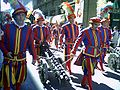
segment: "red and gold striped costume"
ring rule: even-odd
[[[61,34],[60,37],[60,44],[62,44],[64,35],[65,37],[65,61],[69,60],[66,64],[66,68],[67,68],[70,74],[71,74],[71,64],[70,66],[71,62],[69,59],[70,59],[70,55],[71,49],[72,49],[76,39],[77,39],[79,33],[78,26],[74,24],[66,23],[68,24],[65,24],[62,28]]]
[[[17,84],[17,85],[21,86],[19,85],[24,82],[26,78],[27,73],[27,69],[26,52],[27,48],[33,56],[33,59],[36,60],[37,58],[34,46],[33,40],[33,36],[32,29],[26,25],[22,25],[24,26],[20,28],[18,26],[13,23],[11,24],[9,24],[5,25],[4,30],[4,35],[1,41],[0,42],[0,48],[2,51],[4,55],[4,59],[2,69],[2,79],[1,84],[4,85],[4,88],[8,87],[12,87]],[[8,52],[11,52],[13,58],[11,58],[7,56]]]
[[[50,33],[47,27],[43,25],[41,26],[37,25],[33,28],[34,36],[35,44],[37,55],[40,55],[40,43],[44,41],[47,41],[49,37]]]

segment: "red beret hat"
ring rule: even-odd
[[[101,22],[109,21],[109,19],[104,18],[99,22],[103,23]]]
[[[67,16],[68,18],[69,19],[73,17],[76,18],[75,14],[71,14]]]
[[[16,16],[14,15],[21,13],[25,13],[27,16],[27,10],[24,8],[23,7],[16,9],[12,14],[12,16]]]
[[[92,23],[100,23],[100,18],[98,17],[93,17],[91,18],[90,18],[89,22]]]
[[[10,14],[6,14],[5,16],[7,21],[10,20],[12,20],[12,16],[11,18]]]
[[[12,14],[13,18],[16,14],[22,13],[25,13],[27,16],[27,11],[23,5],[18,1],[17,5],[16,6],[15,8],[14,6],[14,12]]]
[[[37,21],[41,20],[39,21],[44,21],[45,20],[41,15],[37,20]]]

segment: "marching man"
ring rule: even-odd
[[[81,84],[82,87],[87,89],[92,90],[92,75],[94,75],[94,71],[96,64],[97,60],[99,60],[100,54],[100,47],[101,45],[100,36],[98,32],[97,28],[100,22],[100,19],[97,17],[92,17],[94,18],[90,18],[90,25],[89,27],[82,30],[81,34],[80,34],[75,42],[73,49],[71,51],[71,56],[73,57],[75,54],[78,47],[82,42],[82,40],[85,46],[85,48],[83,50],[83,56],[84,58],[82,62],[82,67],[84,74]]]
[[[99,30],[102,42],[101,48],[102,48],[101,56],[100,59],[99,64],[100,62],[100,68],[101,66],[100,70],[104,71],[103,65],[105,56],[106,56],[107,49],[109,48],[111,37],[111,35],[112,37],[111,32],[109,28],[109,20],[104,18],[101,20],[101,24],[98,28],[98,30]],[[99,67],[98,68],[99,70]]]
[[[41,54],[41,51],[40,44],[43,42],[48,40],[50,34],[48,29],[44,24],[45,19],[41,11],[38,9],[37,11],[39,16],[35,18],[37,19],[36,20],[37,24],[33,27],[34,36],[35,44],[36,51],[38,56],[42,55]]]
[[[69,74],[73,73],[71,71],[71,62],[70,57],[71,59],[70,55],[71,49],[72,49],[76,39],[77,39],[79,32],[78,27],[74,22],[74,20],[76,16],[75,16],[73,8],[71,7],[69,3],[65,2],[62,4],[65,4],[70,10],[71,8],[71,12],[68,11],[67,13],[68,13],[67,17],[68,19],[68,23],[64,24],[62,27],[62,29],[60,37],[60,44],[61,46],[63,42],[63,38],[65,35],[65,55],[66,67],[69,72]]]
[[[14,8],[15,9],[13,13],[12,12],[12,16],[14,20],[14,22],[10,24],[7,24],[3,27],[4,35],[2,38],[2,40],[0,42],[0,49],[2,50],[4,57],[2,68],[2,77],[3,89],[6,90],[10,90],[11,87],[12,89],[14,85],[15,87],[16,90],[20,90],[20,88],[21,84],[25,81],[27,73],[27,65],[26,56],[26,52],[28,49],[33,56],[33,59],[32,64],[35,64],[37,59],[37,55],[35,51],[33,40],[33,35],[31,27],[28,27],[24,22],[24,21],[26,17],[27,12],[23,5],[19,2],[18,2],[16,6],[19,6]]]

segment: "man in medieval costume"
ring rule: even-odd
[[[75,23],[74,20],[76,17],[74,13],[74,11],[72,7],[68,2],[64,2],[63,5],[63,9],[65,9],[65,12],[67,10],[66,14],[67,13],[66,15],[68,20],[68,22],[63,25],[62,28],[61,34],[60,37],[60,45],[62,45],[63,44],[63,37],[66,37],[64,39],[65,39],[64,43],[65,41],[65,51],[64,54],[65,52],[64,58],[65,56],[66,68],[68,70],[69,74],[73,73],[71,71],[71,62],[70,57],[71,59],[70,55],[71,49],[72,49],[76,39],[77,39],[79,32],[78,27]],[[66,7],[68,8],[65,8]]]
[[[73,49],[71,51],[71,57],[73,57],[76,53],[76,51],[78,47],[82,42],[82,40],[85,46],[82,52],[83,54],[82,58],[83,57],[84,57],[82,63],[82,68],[84,73],[81,84],[82,87],[87,89],[92,90],[92,75],[94,75],[94,70],[96,66],[97,62],[98,61],[100,56],[100,52],[101,42],[99,33],[97,29],[98,26],[100,22],[100,19],[97,17],[92,17],[94,18],[90,18],[90,25],[89,27],[82,30],[82,31],[79,35],[76,41],[75,42]]]
[[[31,27],[28,27],[24,22],[24,21],[26,17],[27,12],[25,8],[20,2],[16,2],[16,6],[18,6],[14,8],[14,13],[13,11],[12,16],[14,20],[14,22],[10,24],[7,24],[3,27],[4,35],[2,38],[2,40],[0,42],[0,49],[2,50],[4,57],[2,68],[2,78],[1,82],[3,85],[3,89],[6,90],[11,90],[9,89],[15,87],[16,90],[20,90],[20,87],[22,83],[26,80],[27,72],[27,65],[26,56],[26,52],[28,49],[33,56],[32,64],[33,63],[34,65],[37,59],[37,54],[36,54],[33,41],[34,41],[33,37],[33,33]]]

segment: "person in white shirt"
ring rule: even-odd
[[[118,40],[120,35],[119,34],[119,29],[116,25],[113,29],[114,30],[112,34],[111,45],[111,46],[115,48],[118,44]]]

